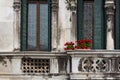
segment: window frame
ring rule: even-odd
[[[29,50],[28,50],[27,45],[28,37],[28,33],[27,35],[28,29],[27,31],[28,27],[27,29],[28,25],[28,3],[37,3],[35,2],[42,3],[40,2],[45,3],[49,4],[48,5],[48,50],[46,51],[50,51],[51,49],[51,11],[50,7],[51,5],[50,4],[51,0],[46,0],[42,1],[38,0],[37,1],[27,0],[21,0],[21,4],[22,2],[21,7],[21,40],[20,44],[21,42],[20,48],[21,46],[21,51],[31,51]],[[41,49],[37,50],[33,50],[36,51],[45,51],[43,50],[39,50]],[[46,1],[48,2],[45,2]]]
[[[92,49],[105,49],[105,35],[104,30],[105,32],[105,25],[104,21],[105,23],[104,8],[104,0],[94,0],[94,28],[93,37],[94,35],[93,41],[93,45]],[[85,0],[77,0],[77,38],[78,40],[83,39],[83,31],[82,33],[83,29],[83,19],[82,21],[83,17],[83,1]],[[99,10],[99,14],[98,12]]]

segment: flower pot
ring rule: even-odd
[[[88,49],[74,49],[77,50],[91,50],[91,48],[86,48]]]

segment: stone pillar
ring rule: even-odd
[[[20,0],[14,0],[13,6],[14,10],[14,21],[13,34],[14,34],[13,45],[14,51],[19,51],[20,49],[20,9],[21,5],[20,7],[21,3],[20,5]]]
[[[52,8],[52,51],[57,51],[58,50],[59,38],[58,33],[59,35],[58,31],[59,27],[58,29],[58,0],[51,0],[52,2],[51,6]]]
[[[106,37],[106,49],[109,50],[114,50],[114,15],[115,7],[114,0],[105,0],[105,8],[106,14],[107,20],[106,18],[107,22],[106,20],[107,24]]]
[[[77,39],[77,16],[76,12],[77,8],[77,0],[71,0],[71,5],[70,9],[71,13],[71,38],[73,42],[74,40],[74,43]]]

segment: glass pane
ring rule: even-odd
[[[36,46],[36,6],[38,5],[34,4],[29,4],[28,7],[28,49],[33,50],[35,50]]]
[[[40,50],[48,50],[48,4],[40,4]]]
[[[83,32],[84,36],[83,34],[84,37],[82,38],[87,39],[92,39],[93,33],[93,2],[84,2],[84,12],[83,16],[84,14],[83,23],[84,27],[83,28]]]

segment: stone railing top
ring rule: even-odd
[[[100,55],[105,55],[118,56],[119,55],[120,57],[120,50],[76,50],[72,51],[67,51],[67,54],[70,55],[78,55],[76,56],[81,55],[94,55],[92,56],[97,55],[99,56]]]
[[[62,57],[69,55],[120,55],[120,50],[71,50],[73,51],[59,52],[54,52],[40,51],[27,51],[13,52],[0,52],[0,56],[29,56],[44,57],[60,57],[64,56]]]
[[[0,52],[0,56],[30,56],[43,57],[54,57],[64,56],[68,55],[64,53],[66,52],[54,52],[40,51],[22,51],[18,52]]]

